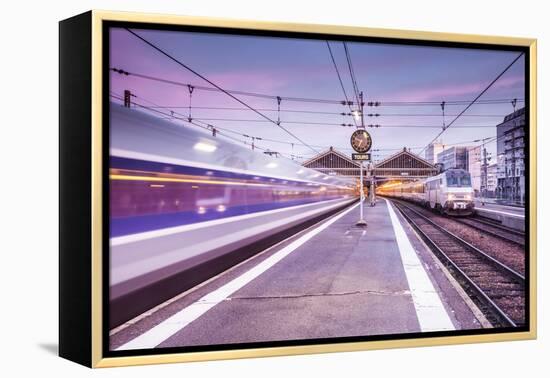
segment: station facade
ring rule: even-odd
[[[389,180],[401,179],[412,180],[420,179],[432,176],[438,173],[438,168],[426,160],[404,148],[404,149],[375,164],[365,164],[364,177],[367,182],[374,181],[379,182]],[[345,154],[338,151],[331,147],[329,149],[306,161],[301,165],[329,175],[339,175],[358,178],[360,177],[360,163],[353,160]]]

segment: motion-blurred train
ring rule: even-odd
[[[407,200],[421,204],[432,209],[448,215],[470,215],[475,212],[474,197],[474,193],[469,172],[462,169],[449,169],[438,175],[422,180],[401,183],[401,182],[382,185],[377,189],[377,193],[384,196],[393,197]]]
[[[109,195],[110,217],[110,326],[114,327],[171,297],[213,276],[314,222],[353,203],[357,197],[355,182],[348,178],[327,175],[301,166],[286,158],[269,156],[223,139],[195,126],[160,118],[145,111],[110,103],[110,190]]]

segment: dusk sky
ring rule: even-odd
[[[345,100],[325,41],[266,37],[240,36],[179,32],[135,30],[138,34],[225,89],[262,93],[274,96]],[[364,92],[366,102],[440,101],[472,100],[518,56],[517,52],[347,42],[359,89]],[[365,124],[380,124],[381,128],[367,129],[373,137],[374,160],[379,160],[406,146],[417,153],[439,133],[443,121],[439,104],[427,106],[395,106],[365,107],[365,113],[380,113],[380,117],[365,117]],[[281,124],[304,141],[321,151],[331,146],[347,154],[351,153],[349,139],[354,128],[337,126],[354,122],[352,117],[338,115],[349,110],[344,105],[286,101],[281,102]],[[210,86],[206,82],[153,49],[124,29],[113,29],[111,33],[111,66],[127,71],[200,86]],[[219,127],[254,136],[296,143],[293,149],[291,145],[264,141],[257,141],[258,146],[287,154],[293,153],[308,158],[314,153],[272,123],[262,121],[260,116],[249,110],[226,110],[192,109],[192,117]],[[137,96],[135,101],[148,105],[152,103],[169,108],[161,110],[167,113],[172,109],[187,116],[189,100],[188,88],[111,73],[111,92],[119,96],[128,88]],[[475,105],[440,137],[443,142],[449,144],[496,136],[496,125],[514,109],[510,103]],[[524,57],[521,57],[491,88],[480,100],[524,98]],[[192,107],[244,107],[224,93],[194,90]],[[330,44],[350,101],[354,97],[348,66],[342,42],[334,40]],[[236,95],[254,108],[277,109],[276,100]],[[467,104],[445,106],[446,122],[450,122]],[[302,110],[328,112],[333,114],[292,113],[284,110]],[[335,125],[314,125],[290,123],[284,121],[333,123]],[[261,111],[272,119],[277,120],[277,111]],[[256,121],[252,122],[210,120],[220,118]],[[493,143],[487,147],[493,154],[496,147]],[[519,100],[516,109],[525,105]],[[473,146],[480,143],[463,143]],[[481,126],[464,128],[456,126]],[[231,135],[244,141],[241,136]]]

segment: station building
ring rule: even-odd
[[[469,149],[474,148],[470,146],[453,146],[444,150],[437,155],[437,162],[442,164],[444,170],[451,169],[460,169],[469,170]]]
[[[442,152],[445,148],[444,144],[440,142],[432,142],[434,143],[430,143],[426,149],[425,154],[425,160],[430,163],[434,164],[438,163],[437,159],[437,155]]]
[[[438,168],[421,157],[404,148],[400,151],[375,164],[371,163],[365,164],[363,173],[365,182],[392,180],[397,179],[415,180],[435,175],[438,173]],[[303,166],[316,170],[325,174],[334,175],[339,175],[358,178],[360,177],[360,163],[353,160],[345,154],[331,147],[327,150],[304,162]]]
[[[498,171],[498,163],[494,163],[487,166],[487,196],[491,197],[495,197],[496,195],[496,191],[498,183],[497,173]]]
[[[480,146],[469,148],[468,153],[468,170],[471,176],[472,187],[475,193],[479,194],[481,191],[482,183],[483,179],[482,174],[482,147]]]

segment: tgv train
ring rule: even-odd
[[[190,287],[203,281],[304,227],[356,201],[356,185],[351,179],[323,174],[301,166],[295,162],[281,157],[273,157],[224,140],[194,126],[159,118],[147,112],[110,103],[110,190],[109,195],[110,219],[110,326],[116,326]]]
[[[386,196],[404,199],[412,201],[449,215],[469,215],[473,214],[475,210],[474,201],[474,192],[471,183],[471,178],[468,171],[461,169],[449,169],[442,173],[424,180],[402,183],[391,183],[381,186],[377,189],[377,193]]]

